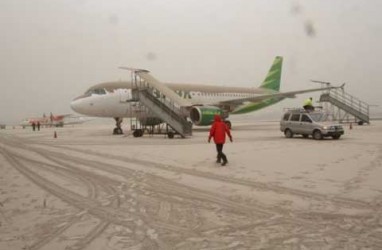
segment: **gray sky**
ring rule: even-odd
[[[381,96],[382,20],[381,16],[382,0],[311,0],[297,1],[275,0],[148,0],[144,1],[122,0],[0,0],[0,81],[2,88],[0,95],[0,123],[17,123],[27,116],[40,116],[44,113],[72,113],[69,104],[72,99],[81,94],[90,86],[103,81],[129,79],[128,72],[118,69],[118,65],[146,68],[159,80],[171,82],[199,83],[242,86],[258,86],[264,78],[275,56],[280,55],[284,57],[284,64],[281,91],[318,87],[308,79],[316,79],[340,84],[346,81],[346,91],[371,104],[382,105]],[[300,105],[307,95],[301,95],[297,99],[280,102],[272,110],[279,110],[283,107]]]

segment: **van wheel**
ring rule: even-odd
[[[313,133],[313,138],[317,140],[321,140],[323,137],[321,131],[317,130],[316,129]]]
[[[284,132],[285,137],[288,138],[292,138],[293,137],[293,133],[290,129],[286,129]]]
[[[342,136],[340,135],[335,135],[331,137],[336,140],[340,138]]]

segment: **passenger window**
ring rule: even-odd
[[[310,118],[306,115],[302,115],[301,120],[303,122],[307,122],[311,123],[312,122]]]
[[[285,113],[287,114],[284,114],[283,120],[286,121],[288,121],[290,116],[290,113]]]
[[[291,119],[291,121],[299,121],[300,115],[301,114],[292,114]]]

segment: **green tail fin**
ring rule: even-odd
[[[279,91],[280,87],[281,74],[282,70],[282,66],[283,58],[279,56],[276,56],[274,60],[272,65],[265,79],[261,85],[260,87],[277,91]]]

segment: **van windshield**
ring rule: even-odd
[[[311,113],[309,114],[313,121],[320,122],[332,121],[331,116],[327,115],[329,114],[324,113]]]

